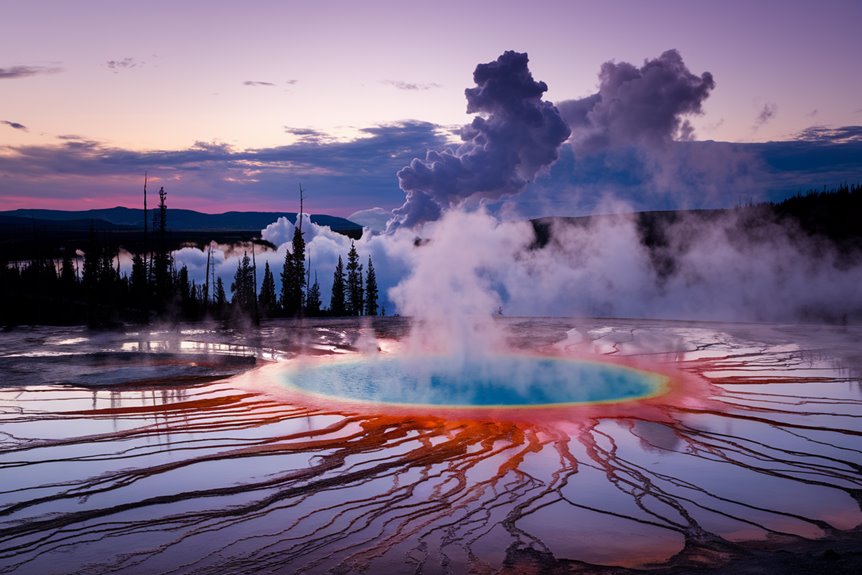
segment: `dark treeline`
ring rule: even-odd
[[[696,233],[700,225],[709,225],[720,220],[731,221],[741,235],[748,237],[757,235],[759,229],[768,223],[780,223],[789,230],[797,230],[813,238],[833,244],[842,252],[854,258],[862,249],[862,184],[845,184],[838,187],[798,194],[783,201],[744,205],[729,209],[710,209],[679,211],[657,211],[639,212],[634,215],[641,243],[653,252],[659,251],[668,245],[667,231],[684,220],[692,222],[691,231]],[[545,247],[551,238],[551,229],[554,221],[564,221],[574,225],[589,225],[594,219],[620,217],[599,215],[568,218],[539,218],[531,221],[536,235],[535,248]]]
[[[798,194],[779,203],[768,205],[781,218],[795,222],[803,230],[812,235],[827,238],[845,250],[862,250],[862,184],[845,184],[834,189],[825,189],[821,191],[811,191],[805,194]]]
[[[556,224],[587,228],[593,225],[620,219],[633,222],[641,245],[645,248],[657,280],[661,282],[675,275],[680,269],[680,261],[688,246],[695,244],[699,236],[720,229],[728,242],[744,250],[746,246],[768,245],[779,236],[805,253],[835,257],[836,267],[847,268],[862,264],[862,185],[845,185],[834,188],[798,194],[783,201],[743,205],[728,209],[641,212],[630,214],[597,215],[571,218],[544,218],[531,220],[535,234],[533,249],[541,249],[556,240],[553,232]]]
[[[286,253],[279,292],[268,262],[264,265],[262,282],[258,285],[256,246],[273,247],[267,242],[256,239],[240,260],[229,287],[217,276],[211,250],[207,251],[206,279],[199,284],[192,280],[185,265],[177,268],[171,252],[177,246],[167,237],[167,195],[163,187],[159,193],[159,207],[146,213],[143,241],[133,256],[130,273],[123,273],[120,264],[121,247],[115,235],[91,229],[82,251],[65,245],[57,258],[55,248],[49,253],[35,253],[26,261],[8,261],[4,252],[0,250],[0,324],[7,326],[23,324],[88,324],[94,327],[157,321],[191,321],[215,319],[239,323],[256,322],[263,318],[362,315],[378,315],[378,295],[375,271],[370,256],[364,276],[355,245],[351,243],[346,276],[339,260],[332,299],[328,308],[321,301],[321,291],[316,272],[312,282],[310,266],[306,264],[305,242],[300,225],[296,227],[292,243]]]
[[[11,260],[5,250],[0,249],[0,325],[37,324],[86,324],[102,326],[159,321],[193,321],[210,318],[236,322],[256,322],[263,318],[335,316],[385,315],[385,309],[380,307],[376,273],[370,256],[363,264],[353,242],[345,260],[340,256],[332,276],[330,302],[322,302],[320,281],[307,257],[301,225],[296,226],[290,247],[286,251],[279,290],[268,262],[263,268],[262,281],[258,284],[256,246],[273,246],[261,240],[251,241],[251,249],[239,262],[232,281],[227,286],[215,273],[215,262],[208,257],[205,280],[199,284],[192,280],[185,265],[178,269],[171,253],[178,246],[167,230],[166,192],[159,191],[159,207],[146,213],[143,239],[134,244],[131,273],[123,273],[120,266],[121,240],[108,230],[91,227],[83,244],[69,244],[44,250],[34,249],[27,260]],[[660,277],[671,275],[677,266],[668,233],[700,233],[704,227],[723,220],[735,229],[732,235],[746,241],[773,230],[767,224],[777,222],[808,237],[837,247],[849,266],[862,256],[862,185],[844,185],[837,188],[800,194],[780,202],[742,206],[727,210],[701,210],[686,212],[644,212],[636,214],[638,232]],[[536,235],[535,248],[549,243],[553,218],[532,221]],[[617,216],[593,216],[581,218],[558,218],[576,225],[586,225],[595,218]],[[683,221],[690,225],[673,227]]]

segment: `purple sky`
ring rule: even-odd
[[[687,114],[695,139],[734,142],[724,165],[715,164],[715,154],[695,152],[673,162],[695,161],[704,174],[725,174],[729,165],[744,175],[745,193],[769,197],[801,185],[833,185],[836,178],[858,176],[861,162],[812,167],[775,160],[790,142],[841,143],[827,130],[862,124],[862,75],[858,74],[862,5],[859,1],[591,2],[370,2],[46,2],[2,2],[3,31],[0,48],[0,210],[27,207],[78,209],[138,204],[144,171],[169,191],[169,205],[216,212],[232,209],[294,210],[298,183],[308,190],[311,211],[343,215],[376,205],[390,210],[404,202],[395,174],[400,168],[453,139],[452,129],[470,122],[464,94],[477,64],[494,60],[507,49],[529,53],[532,76],[548,84],[544,98],[553,102],[582,99],[598,91],[598,73],[605,61],[629,62],[638,67],[674,48],[695,77],[710,72],[716,86],[702,102],[701,114]],[[613,194],[625,174],[600,182],[575,145],[572,171],[558,166],[528,190],[531,212],[589,210],[588,194]],[[719,205],[738,200],[720,195],[700,203]],[[738,180],[719,180],[710,185],[740,188]],[[784,148],[757,144],[783,141]],[[659,162],[651,155],[641,168]]]

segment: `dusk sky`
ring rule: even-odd
[[[571,124],[573,141],[550,172],[540,174],[522,198],[520,210],[526,214],[589,212],[601,196],[615,195],[639,207],[705,207],[731,205],[745,198],[774,198],[806,188],[840,184],[862,172],[862,76],[860,72],[862,1],[687,1],[387,2],[226,2],[0,1],[0,210],[33,207],[80,209],[139,205],[145,169],[154,189],[164,184],[171,206],[218,212],[230,210],[295,211],[298,183],[308,191],[310,211],[344,216],[369,207],[396,208],[405,200],[395,173],[416,157],[455,141],[458,127],[470,122],[463,90],[472,87],[475,65],[497,59],[506,49],[527,53],[533,77],[549,86],[543,98],[554,103],[585,98],[599,91],[599,72],[607,61],[638,66],[675,49],[694,78],[710,73],[715,85],[698,99],[702,113],[672,112],[694,129],[673,138],[731,143],[710,149],[687,142],[659,154],[637,150],[638,168],[620,167],[613,152],[578,149],[579,126]],[[707,190],[682,200],[675,188],[684,185]],[[676,173],[696,174],[671,186],[663,181]],[[807,151],[811,145],[820,152],[815,161]]]

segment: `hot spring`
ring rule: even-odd
[[[221,575],[227,573],[578,572],[627,574],[799,572],[859,573],[862,530],[862,375],[859,326],[800,326],[564,318],[497,318],[510,335],[504,347],[445,355],[407,340],[410,324],[402,318],[377,318],[370,327],[359,319],[326,318],[298,322],[278,320],[252,333],[195,326],[179,331],[94,332],[85,328],[32,327],[0,332],[0,574],[39,575],[130,573]]]
[[[289,389],[303,393],[354,402],[458,408],[532,408],[620,402],[654,397],[667,391],[668,378],[662,375],[611,363],[542,356],[500,354],[473,360],[441,356],[415,357],[367,357],[299,363],[282,374],[282,381]]]

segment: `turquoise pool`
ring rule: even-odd
[[[290,387],[304,392],[349,400],[404,405],[425,405],[455,407],[524,407],[616,402],[650,397],[663,392],[667,380],[665,376],[615,364],[536,356],[498,355],[478,361],[461,361],[445,357],[352,359],[332,362],[302,364],[285,373],[285,383]]]

